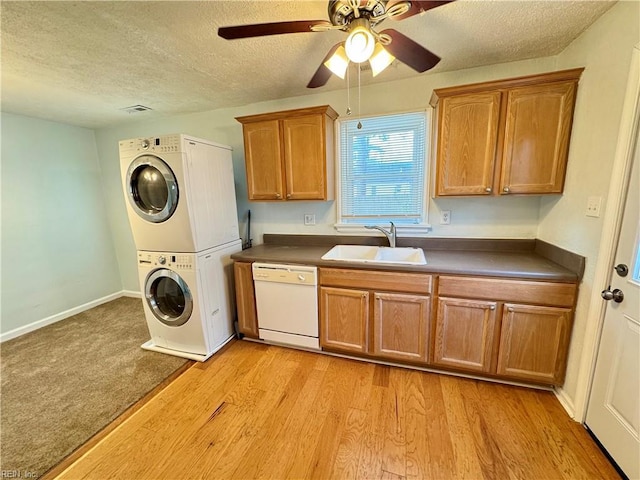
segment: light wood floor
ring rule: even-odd
[[[194,365],[61,474],[59,479],[190,479],[312,478],[324,479],[378,478],[471,479],[545,479],[620,478],[583,428],[568,417],[552,393],[378,365],[242,341],[233,344],[206,363]]]

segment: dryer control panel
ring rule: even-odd
[[[193,270],[195,261],[195,256],[192,254],[183,254],[152,252],[138,252],[138,263],[139,267],[143,267],[143,266],[156,268],[163,267],[170,268],[173,270]]]
[[[182,135],[173,134],[164,136],[145,138],[140,138],[125,140],[119,142],[120,153],[126,152],[130,154],[136,154],[145,152],[164,153],[182,151],[181,145],[182,141]]]

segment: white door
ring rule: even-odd
[[[603,291],[603,298],[608,301],[603,326],[591,392],[587,411],[586,424],[629,478],[634,479],[640,478],[640,263],[640,223],[639,216],[640,194],[640,143],[638,139],[638,126],[636,123],[633,150],[633,163],[618,245],[612,270],[611,285]]]

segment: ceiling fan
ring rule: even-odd
[[[376,76],[396,59],[421,73],[432,68],[440,61],[439,57],[395,29],[388,29],[378,32],[374,29],[385,19],[402,20],[454,1],[455,0],[428,1],[400,0],[328,0],[328,14],[330,21],[322,20],[306,20],[219,27],[218,36],[229,40],[282,34],[341,30],[348,33],[347,39],[333,46],[324,59],[307,86],[311,89],[325,85],[333,73],[343,78],[350,61],[355,63],[370,62],[373,75]]]

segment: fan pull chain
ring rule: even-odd
[[[348,65],[347,68],[346,74],[347,78],[347,106],[346,113],[349,117],[351,115],[350,100],[350,80],[349,82],[350,76],[350,72],[349,74],[350,69]]]
[[[359,63],[357,66],[358,70],[358,118],[362,117],[361,116],[361,71]],[[362,129],[362,125],[360,121],[360,119],[357,125],[357,129]]]

